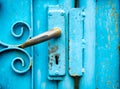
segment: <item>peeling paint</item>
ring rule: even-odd
[[[111,84],[111,83],[108,79],[107,84],[107,85]]]
[[[53,53],[57,51],[58,50],[58,46],[53,46],[55,47],[51,47],[49,51],[49,53]]]

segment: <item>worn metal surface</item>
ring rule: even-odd
[[[28,40],[24,43],[19,46],[20,48],[24,48],[35,45],[39,43],[41,43],[45,41],[50,40],[50,39],[59,37],[61,33],[61,30],[58,28],[53,28],[53,29],[43,33],[32,38]]]
[[[119,89],[119,29],[119,6],[120,0],[0,0],[0,89],[17,89],[34,89]],[[62,32],[61,38],[52,40],[48,43],[49,42],[44,42],[33,47],[29,47],[24,49],[19,48],[20,45],[35,36],[43,33],[55,27],[63,28],[61,34]],[[82,23],[79,21],[80,19],[77,13],[81,11],[83,8],[85,13],[82,13],[85,17]],[[51,63],[48,59],[52,60],[52,54],[54,59]],[[74,13],[72,17],[71,15],[72,9]],[[55,15],[51,15],[51,13],[47,13],[50,11]],[[86,40],[81,40],[81,36],[85,39]],[[70,46],[72,50],[69,50],[68,45]],[[77,19],[72,19],[77,15]],[[74,30],[74,28],[79,28],[79,30]],[[85,41],[85,46],[81,43]],[[77,43],[76,41],[77,37],[79,38]],[[78,59],[75,59],[76,53]],[[84,51],[80,49],[80,48],[84,48]],[[63,55],[61,59],[61,51]],[[96,16],[96,23],[95,20],[95,14]],[[73,50],[73,53],[69,52]],[[60,65],[63,68],[59,68]],[[50,70],[51,67],[54,70]],[[60,50],[64,50],[63,52]],[[74,62],[74,66],[72,65]]]
[[[83,9],[78,8],[74,8],[70,10],[69,15],[69,71],[70,75],[74,77],[77,76],[81,76],[82,74],[82,66],[83,68],[82,61],[83,57],[84,59],[84,54],[85,40],[83,35],[84,33],[83,29],[84,27],[83,28],[84,19],[85,19],[82,15],[82,13],[86,13],[81,10]]]
[[[49,57],[49,79],[54,80],[61,80],[61,78],[58,78],[65,75],[65,67],[66,69],[65,60],[65,47],[66,37],[65,39],[66,34],[65,31],[66,33],[65,28],[65,11],[61,8],[58,6],[52,6],[50,7],[49,5],[48,12],[48,29],[54,28],[56,27],[61,29],[61,35],[60,37],[55,39],[51,39],[48,43]]]

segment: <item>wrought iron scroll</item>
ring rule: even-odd
[[[0,38],[0,56],[0,60],[4,60],[2,59],[1,58],[3,55],[8,55],[8,53],[12,53],[14,54],[8,56],[14,56],[9,58],[13,59],[11,61],[11,68],[12,68],[14,72],[21,74],[26,73],[29,69],[30,71],[30,69],[32,65],[32,58],[27,50],[23,49],[22,49],[18,47],[21,43],[19,44],[10,44],[3,42],[4,39],[1,40]],[[11,36],[13,36],[15,40],[19,41],[20,40],[25,41],[31,37],[31,30],[28,24],[23,22],[17,22],[12,26],[11,33],[10,32]],[[27,32],[28,36],[26,37],[25,35]],[[12,41],[11,39],[10,41]],[[25,37],[27,38],[24,38]]]

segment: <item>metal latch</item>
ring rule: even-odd
[[[84,36],[85,32],[84,31],[84,15],[85,15],[83,10],[79,8],[74,8],[70,10],[69,15],[69,74],[73,77],[78,77],[82,76],[83,68],[83,63],[85,55],[86,40]]]
[[[49,65],[48,63],[49,69],[49,77],[47,77],[51,80],[62,80],[64,75],[65,75],[65,65],[66,67],[65,60],[66,56],[65,55],[66,52],[65,47],[66,46],[65,43],[66,43],[65,40],[66,42],[65,31],[65,11],[61,8],[58,6],[50,6],[48,9],[48,29],[50,29],[56,27],[60,28],[61,32],[61,34],[60,38],[56,39],[53,39],[49,40],[48,44],[49,54]]]

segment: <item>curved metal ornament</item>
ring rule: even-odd
[[[6,43],[1,40],[5,40],[4,39],[0,39],[0,60],[3,60],[2,57],[7,57],[8,55],[11,60],[12,58],[11,63],[11,67],[14,71],[15,72],[19,74],[21,74],[26,73],[29,69],[30,71],[30,69],[32,65],[32,56],[31,58],[29,54],[26,50],[16,47],[22,44],[20,43],[22,43],[27,40],[31,37],[30,30],[30,28],[28,24],[21,21],[17,22],[12,26],[11,32],[11,36],[13,36],[14,41],[15,39],[16,44],[10,44],[13,42]],[[27,33],[27,37],[26,35]],[[9,37],[8,39],[10,39]],[[19,64],[21,65],[18,65]]]
[[[21,44],[25,41],[29,39],[31,36],[31,30],[29,25],[25,22],[21,21],[16,21],[18,22],[15,22],[12,26],[10,31],[7,32],[9,32],[8,34],[5,30],[6,36],[5,34],[1,34],[0,39],[0,44],[4,45],[5,46],[17,46]],[[5,39],[2,39],[3,38]],[[10,41],[11,40],[13,41]]]
[[[14,52],[15,53],[12,55],[13,56],[15,54],[17,54],[15,52],[17,52],[21,54],[24,54],[24,56],[20,57],[21,56],[16,56],[16,57],[12,59],[11,66],[12,68],[15,72],[20,74],[25,73],[29,70],[32,64],[32,61],[30,56],[25,50],[18,48],[6,48],[2,50],[1,49],[0,54],[1,54],[0,57],[4,54],[5,56],[5,54],[10,55],[8,53]],[[22,70],[16,68],[15,66],[15,62],[16,64],[19,60],[20,61],[23,68],[24,67],[26,68]],[[27,59],[29,63],[28,63],[26,67],[25,66],[25,59]],[[11,58],[11,57],[10,56],[10,58]]]

